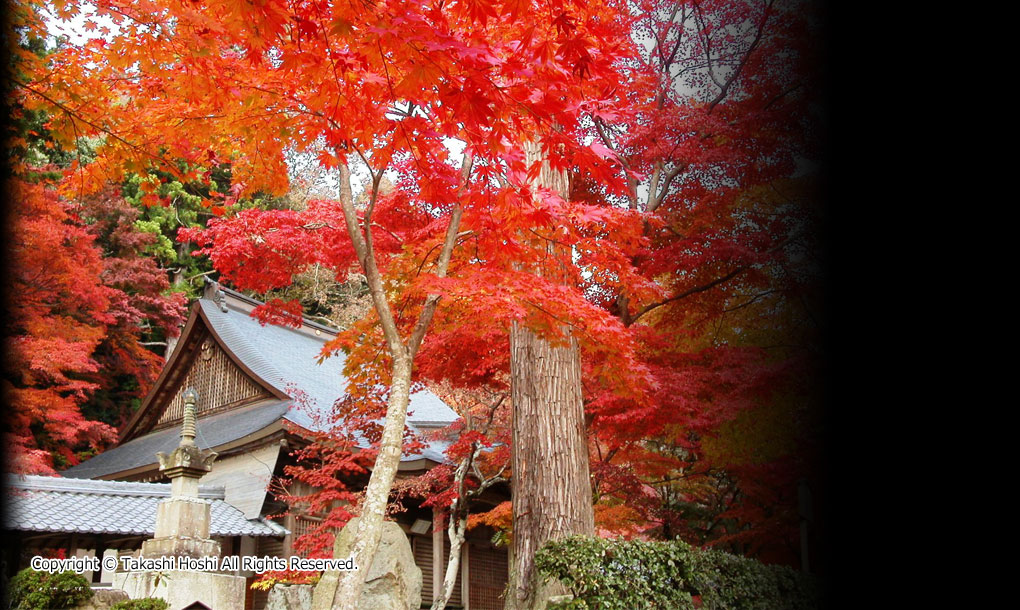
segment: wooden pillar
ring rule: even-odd
[[[99,557],[101,563],[104,556],[107,547],[105,543],[100,537],[96,543],[94,556]],[[102,578],[103,572],[102,568],[98,571],[93,572],[92,577],[92,583],[98,584],[103,582]]]
[[[465,540],[461,548],[461,602],[464,610],[470,610],[469,572],[470,554],[469,550],[470,544],[468,540]]]
[[[283,549],[283,553],[284,557],[289,558],[293,553],[293,541],[296,536],[295,518],[293,514],[287,514],[284,518],[284,522],[283,527],[292,532],[284,538]]]
[[[442,591],[446,565],[444,559],[444,548],[445,530],[443,513],[433,507],[433,572],[432,576],[433,582],[433,600]]]

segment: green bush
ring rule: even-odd
[[[88,601],[93,594],[88,581],[82,576],[72,571],[67,571],[55,574],[26,568],[16,574],[9,584],[9,601],[11,610],[45,610],[70,608]]]
[[[109,610],[168,610],[168,603],[162,598],[150,598],[141,598],[123,601],[116,603]]]
[[[703,610],[771,610],[780,608],[790,610],[811,610],[820,606],[817,587],[813,579],[787,566],[769,566],[755,560],[715,550],[700,550],[694,553],[691,574],[693,587],[701,594]]]
[[[752,559],[732,555],[721,551],[697,549],[681,541],[659,542],[628,541],[577,536],[546,544],[535,555],[536,568],[542,576],[559,580],[573,595],[573,600],[551,604],[550,610],[630,610],[639,608],[690,610],[806,610],[820,607],[817,588],[810,577],[784,566],[769,566]]]

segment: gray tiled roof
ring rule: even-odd
[[[200,299],[199,304],[219,335],[234,353],[246,363],[253,372],[285,394],[293,396],[293,388],[299,388],[307,397],[310,414],[300,408],[287,411],[287,419],[307,429],[317,430],[323,427],[317,417],[328,415],[334,402],[345,394],[347,380],[343,373],[345,358],[342,353],[336,354],[319,363],[322,347],[330,337],[317,337],[289,328],[272,325],[263,326],[244,311],[228,306],[227,312],[223,312],[216,304],[207,299]],[[450,424],[458,418],[457,414],[439,398],[426,389],[412,395],[409,407],[408,424],[414,429]]]
[[[4,528],[10,530],[31,531],[154,535],[157,506],[160,501],[170,496],[170,484],[121,482],[7,474],[4,479],[4,499],[7,505],[4,517]],[[265,519],[246,519],[241,511],[223,500],[224,488],[201,486],[199,496],[211,500],[210,536],[282,536],[288,533],[286,529]]]
[[[180,441],[180,427],[173,426],[135,439],[111,449],[62,472],[62,476],[74,478],[95,478],[149,464],[157,464],[156,452],[171,453]],[[261,404],[200,418],[197,428],[196,444],[203,449],[220,446],[259,431],[277,421],[287,412],[290,403],[283,401],[274,401],[267,404]]]
[[[326,428],[334,402],[345,394],[347,380],[343,372],[345,357],[341,352],[318,363],[322,348],[329,336],[317,336],[289,328],[262,324],[228,301],[226,313],[210,299],[202,298],[197,302],[216,333],[233,353],[257,376],[281,392],[293,397],[297,389],[306,397],[298,406],[291,400],[269,402],[199,418],[197,443],[203,448],[217,447],[256,432],[283,418],[303,428],[317,431]],[[62,476],[78,478],[102,477],[133,468],[156,463],[155,452],[169,452],[177,445],[179,430],[171,427],[134,439],[62,472]],[[459,415],[427,389],[412,394],[407,425],[417,433],[451,424]],[[448,442],[432,439],[419,454],[404,454],[401,459],[405,462],[426,458],[435,462],[445,461],[443,453]]]

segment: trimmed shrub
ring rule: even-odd
[[[765,565],[755,560],[716,550],[695,550],[691,573],[693,588],[699,592],[704,610],[812,610],[819,607],[819,598],[816,584],[812,578],[787,566]]]
[[[11,610],[45,610],[70,608],[88,601],[93,594],[88,581],[82,576],[72,571],[52,573],[26,568],[17,573],[10,581],[8,595]]]
[[[639,608],[690,610],[808,610],[820,607],[817,588],[812,578],[784,566],[768,566],[755,560],[715,550],[700,550],[681,541],[653,542],[614,540],[580,536],[574,536],[561,541],[547,543],[536,554],[536,568],[542,576],[559,580],[573,595],[573,600],[551,604],[550,610],[631,610]]]

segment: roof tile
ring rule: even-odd
[[[159,502],[170,497],[170,484],[100,481],[29,475],[25,476],[8,474],[3,481],[7,510],[4,516],[4,527],[9,530],[34,531],[153,535],[155,531],[156,512]],[[242,511],[224,501],[223,487],[200,487],[200,498],[205,498],[211,503],[210,536],[280,536],[288,533],[285,529],[263,519],[246,520]]]
[[[334,402],[345,394],[347,381],[343,371],[345,356],[338,353],[319,363],[322,348],[329,336],[317,336],[291,328],[261,324],[245,311],[229,303],[225,312],[211,300],[203,298],[197,302],[214,330],[234,354],[265,382],[291,397],[298,389],[307,398],[299,406],[288,400],[277,400],[199,418],[196,441],[201,448],[214,448],[256,432],[283,418],[309,430],[323,430],[327,425]],[[171,452],[178,442],[179,429],[170,428],[148,434],[111,449],[63,472],[64,477],[96,478],[155,463],[157,452]],[[450,407],[427,389],[412,394],[408,412],[408,425],[416,431],[421,432],[452,423],[459,417]],[[438,440],[429,440],[421,454],[403,454],[402,462],[427,458],[436,462],[444,461],[443,453],[448,443]]]

